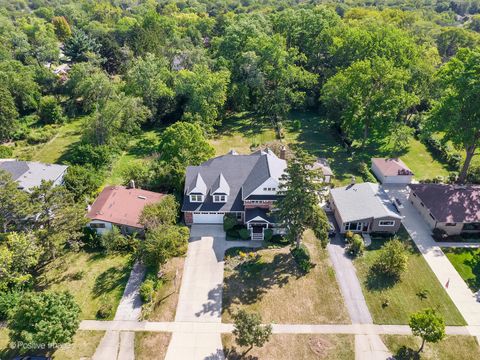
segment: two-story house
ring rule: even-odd
[[[213,158],[198,166],[187,166],[182,210],[186,224],[221,224],[225,214],[234,214],[239,222],[245,224],[252,233],[252,239],[263,239],[263,233],[265,228],[275,228],[275,222],[271,212],[274,203],[279,197],[280,178],[284,173],[287,166],[286,161],[278,157],[271,150],[267,149],[265,151],[261,150],[248,155],[241,155],[232,150],[225,155]]]

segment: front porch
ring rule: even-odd
[[[250,232],[251,240],[258,241],[263,241],[266,228],[267,229],[272,229],[274,225],[274,221],[272,217],[267,213],[270,212],[266,209],[258,208],[248,209],[247,208],[245,216],[245,221],[247,228]]]

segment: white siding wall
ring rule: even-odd
[[[277,180],[273,178],[270,178],[266,181],[260,186],[252,192],[252,195],[276,195],[278,191],[279,184]],[[265,188],[273,188],[277,189],[273,191],[268,191],[262,190]]]
[[[92,228],[99,234],[103,234],[111,230],[112,228],[112,224],[108,222],[105,222],[97,220],[93,220],[87,225],[90,226],[92,224],[104,224],[104,227],[102,228]]]

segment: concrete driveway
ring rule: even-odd
[[[222,225],[192,225],[191,230],[191,236],[189,243],[177,308],[175,322],[196,323],[221,323],[222,299],[222,288],[224,268],[224,253],[229,247],[244,246],[256,246],[249,242],[225,241],[225,233]],[[193,360],[206,359],[224,359],[221,338],[219,333],[205,331],[202,327],[192,325],[189,330],[178,332],[173,332],[171,341],[168,348],[166,358],[168,360],[189,359]]]

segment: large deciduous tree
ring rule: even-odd
[[[417,97],[406,90],[410,75],[407,71],[394,66],[393,62],[384,58],[375,58],[371,60],[357,61],[346,69],[339,72],[328,80],[324,86],[322,98],[328,112],[347,134],[354,139],[362,139],[363,146],[371,135],[378,136],[386,136],[391,133],[393,127],[398,126],[396,122],[401,114],[418,101]]]
[[[230,74],[228,70],[212,71],[205,65],[194,66],[193,70],[180,70],[177,75],[175,87],[177,93],[180,97],[180,103],[184,103],[183,114],[183,119],[187,121],[200,123],[207,131],[211,132],[214,126],[220,124],[219,117],[226,99],[227,87],[230,80]]]
[[[478,148],[480,140],[480,113],[479,109],[480,89],[480,47],[474,50],[462,49],[447,63],[438,71],[438,77],[444,88],[443,96],[435,104],[430,114],[430,118],[429,125],[432,131],[439,131],[444,133],[443,141],[450,141],[458,148],[462,148],[465,152],[465,160],[461,169],[458,180],[461,184],[466,181],[468,170],[472,160]]]
[[[305,153],[305,152],[298,150],[293,159],[289,160],[285,175],[281,177],[280,193],[281,198],[277,201],[275,215],[286,230],[286,237],[299,248],[304,231],[308,228],[312,229],[317,237],[325,243],[327,235],[327,222],[325,213],[318,205],[319,201],[317,193],[319,186],[317,181],[320,177],[316,170],[310,169],[314,159]]]
[[[214,155],[214,148],[208,142],[200,125],[196,123],[181,122],[177,122],[166,129],[162,134],[159,145],[159,159],[166,163],[182,164],[182,166],[191,165],[199,165]]]
[[[22,230],[26,221],[32,213],[31,205],[28,194],[24,191],[18,189],[18,183],[12,179],[11,175],[4,170],[0,170],[0,231],[4,233],[8,231],[13,231]]]
[[[261,347],[267,342],[269,341],[272,331],[272,325],[262,325],[261,317],[255,313],[248,313],[243,309],[238,311],[234,316],[234,329],[232,333],[235,337],[235,342],[240,346],[249,346],[242,355],[243,358],[254,346]]]
[[[80,322],[79,318],[80,310],[73,297],[70,293],[66,292],[61,293],[51,292],[32,292],[26,294],[22,297],[9,318],[8,327],[10,331],[9,335],[12,342],[17,343],[23,343],[28,350],[32,346],[56,346],[71,342],[78,328]]]
[[[11,136],[17,125],[16,122],[18,118],[18,113],[15,104],[14,100],[9,90],[5,86],[0,86],[0,143],[8,140]]]
[[[165,195],[160,202],[153,204],[146,205],[142,211],[141,215],[139,219],[139,223],[143,225],[148,229],[153,229],[161,225],[174,225],[178,217],[179,204],[173,195]]]

